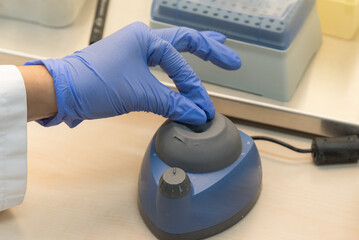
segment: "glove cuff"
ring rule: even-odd
[[[71,77],[69,73],[66,68],[65,62],[60,59],[47,59],[45,60],[35,60],[27,62],[23,65],[44,65],[52,76],[53,78],[56,95],[56,97],[58,112],[56,116],[51,118],[46,118],[36,121],[41,125],[46,127],[53,126],[57,125],[64,122],[71,128],[75,127],[83,121],[76,113],[74,105],[74,98],[72,94],[70,82],[71,82]]]

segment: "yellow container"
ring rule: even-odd
[[[324,34],[346,39],[350,39],[354,36],[358,29],[359,25],[359,0],[317,0],[317,7],[320,19],[322,30]]]

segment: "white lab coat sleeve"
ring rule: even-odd
[[[15,66],[4,65],[0,67],[0,211],[21,204],[24,198],[26,190],[27,178],[27,111],[26,94],[24,82],[20,72]]]

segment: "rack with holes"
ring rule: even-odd
[[[190,1],[180,0],[154,0],[151,17],[151,27],[156,28],[179,26],[185,26],[201,30],[213,30],[223,33],[228,37],[226,44],[237,52],[242,60],[242,66],[240,70],[234,71],[226,71],[188,54],[183,54],[202,80],[283,101],[288,101],[294,92],[308,64],[321,44],[321,34],[319,21],[314,0],[219,0],[194,0]]]

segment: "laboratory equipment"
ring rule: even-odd
[[[75,20],[79,13],[86,0],[23,0],[19,1],[9,0],[1,0],[0,7],[0,17],[4,17],[17,19],[32,22],[37,23],[51,27],[63,27],[71,24]]]
[[[160,239],[199,239],[213,235],[228,228],[243,218],[254,206],[260,194],[262,178],[262,172],[260,158],[256,146],[251,138],[237,129],[229,119],[216,112],[214,119],[200,126],[187,125],[168,120],[159,128],[149,145],[144,157],[139,177],[138,192],[138,206],[144,221],[151,231]]]
[[[154,0],[151,15],[151,28],[159,28],[177,26],[184,26],[194,28],[198,30],[213,30],[223,33],[228,37],[226,44],[237,52],[242,60],[242,68],[237,71],[226,71],[203,62],[188,54],[183,55],[202,80],[283,101],[288,101],[294,92],[305,70],[321,43],[321,33],[318,15],[314,0],[220,0]]]
[[[346,39],[352,39],[359,27],[359,0],[318,0],[317,4],[321,25],[323,33],[329,35]]]
[[[102,39],[104,28],[106,20],[108,7],[109,3],[109,0],[98,0],[96,10],[93,26],[91,32],[90,39],[89,43],[92,44]]]

